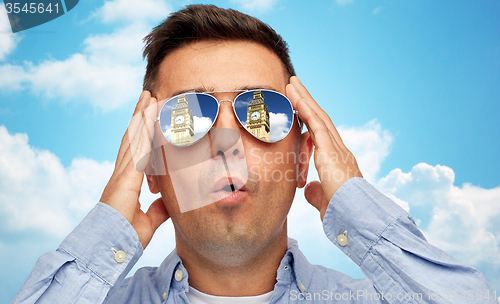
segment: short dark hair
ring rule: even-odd
[[[268,25],[255,18],[232,9],[223,9],[213,5],[190,5],[185,8],[172,14],[164,21],[152,30],[143,40],[145,44],[143,56],[147,61],[146,72],[144,78],[143,89],[153,92],[156,88],[156,81],[160,64],[168,54],[190,43],[209,40],[239,40],[256,42],[268,48],[280,58],[289,76],[294,76],[295,72],[290,59],[287,43]]]

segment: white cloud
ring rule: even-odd
[[[108,161],[100,163],[90,159],[75,158],[69,167],[64,167],[56,155],[49,151],[37,149],[29,145],[27,134],[9,134],[5,126],[0,126],[0,236],[0,256],[2,260],[0,269],[16,269],[14,276],[0,275],[0,281],[14,280],[15,284],[6,286],[17,289],[21,287],[16,285],[25,279],[38,257],[46,251],[55,250],[64,237],[75,227],[99,201],[103,190],[112,173],[114,165]],[[159,265],[175,246],[175,240],[172,222],[170,220],[159,228],[140,260],[135,266],[131,274],[137,269],[144,266]],[[160,196],[151,193],[145,180],[142,185],[140,200],[142,210],[147,210],[150,204]],[[13,289],[3,288],[11,293]]]
[[[27,134],[10,134],[5,126],[0,126],[0,230],[4,233],[30,233],[37,232],[49,237],[62,238],[68,234],[98,202],[114,168],[114,164],[107,161],[101,163],[94,160],[81,158],[73,159],[69,167],[64,167],[58,157],[49,151],[35,148],[29,145]],[[160,196],[150,193],[146,180],[144,181],[140,198],[142,210],[146,210],[153,201]]]
[[[26,75],[24,70],[22,66],[6,64],[4,65],[0,65],[0,89],[8,91],[16,91],[22,88],[23,83],[26,79]]]
[[[120,21],[131,22],[147,22],[150,20],[166,19],[171,11],[166,2],[161,0],[142,0],[140,5],[134,0],[114,0],[112,1],[105,1],[103,6],[97,10],[94,14],[101,19],[104,23],[108,23]]]
[[[4,5],[0,5],[0,60],[4,60],[6,56],[12,52],[16,47],[18,43],[21,39],[19,35],[13,34],[12,31],[6,10]]]
[[[134,2],[122,0],[107,2],[98,12],[103,22],[107,22],[134,19],[133,23],[118,29],[111,33],[89,36],[83,42],[84,48],[81,53],[74,54],[63,60],[48,59],[37,65],[31,62],[25,62],[21,65],[12,65],[8,64],[0,66],[0,89],[9,90],[17,90],[24,89],[29,90],[33,93],[64,102],[73,101],[81,101],[86,102],[104,111],[110,111],[137,100],[142,90],[142,79],[144,75],[144,63],[142,59],[142,39],[151,29],[150,22],[168,16],[168,11],[165,3],[155,0],[149,0],[138,6]],[[145,15],[144,9],[154,7],[149,16]],[[131,14],[134,9],[137,14],[133,19]]]
[[[113,165],[108,162],[99,163],[88,159],[74,159],[69,167],[65,168],[57,157],[49,151],[41,150],[29,146],[27,134],[19,134],[11,135],[4,126],[0,126],[0,226],[2,231],[9,233],[41,233],[49,236],[62,237],[68,233],[98,201],[102,191],[113,170]]]
[[[429,242],[467,263],[476,264],[484,262],[493,262],[500,267],[500,229],[493,224],[500,221],[500,187],[492,189],[486,189],[468,184],[458,187],[454,185],[455,174],[451,168],[439,165],[433,166],[424,163],[416,165],[410,173],[404,173],[399,169],[394,169],[386,176],[382,178],[377,177],[381,164],[390,152],[393,138],[389,131],[383,129],[375,119],[360,127],[351,127],[339,126],[338,130],[345,144],[356,157],[359,167],[365,178],[405,210],[416,214],[415,219],[426,236]]]
[[[374,120],[360,127],[339,126],[339,131],[347,147],[354,153],[363,174],[374,186],[411,214],[429,242],[467,264],[478,265],[485,263],[500,266],[500,228],[497,223],[500,222],[500,188],[486,189],[468,184],[454,186],[455,174],[451,168],[439,165],[433,166],[423,163],[417,165],[408,173],[404,173],[399,169],[395,169],[382,179],[377,177],[382,162],[389,154],[393,138],[389,132],[381,128],[380,124]],[[291,235],[319,247],[329,246],[316,222],[319,216],[317,211],[307,204],[303,195],[303,191],[299,190],[289,215],[289,230]],[[309,180],[318,180],[315,168],[311,163]]]
[[[486,189],[468,184],[458,187],[453,184],[455,176],[451,168],[444,166],[431,166],[422,162],[414,166],[410,173],[404,173],[399,169],[392,170],[388,175],[377,182],[377,186],[380,190],[409,202],[411,210],[415,212],[415,220],[427,223],[421,228],[429,242],[461,260],[471,264],[490,263],[500,266],[500,230],[497,224],[500,220],[500,187]],[[425,218],[418,218],[418,216],[425,216]]]
[[[288,218],[289,235],[298,240],[300,244],[315,248],[321,248],[321,250],[315,250],[314,255],[318,258],[318,262],[333,261],[327,266],[339,269],[343,267],[351,267],[343,269],[355,269],[358,267],[338,250],[335,247],[326,237],[323,231],[322,223],[320,220],[319,212],[306,201],[303,189],[298,189],[291,209]],[[355,156],[361,171],[366,179],[370,181],[374,181],[380,168],[380,165],[389,153],[393,138],[387,130],[383,130],[381,126],[376,120],[373,120],[360,127],[340,126],[337,128],[345,144]],[[308,182],[315,180],[320,180],[312,160],[309,169]],[[396,203],[406,210],[409,210],[409,204],[393,196]]]
[[[339,5],[344,5],[349,4],[353,2],[353,0],[336,0],[336,3]]]
[[[393,139],[392,135],[386,130],[382,130],[381,126],[375,119],[360,127],[353,127],[339,126],[337,129],[345,145],[355,156],[359,167],[365,179],[367,179],[370,183],[375,181],[381,164],[389,154]]]
[[[193,116],[194,132],[195,134],[199,134],[201,132],[205,132],[209,129],[212,124],[212,122],[211,118],[205,117],[203,117]],[[162,129],[164,130],[163,133],[166,138],[170,141],[171,141],[171,130],[170,123],[165,125],[164,125]],[[195,135],[195,139],[199,138]]]
[[[87,55],[91,60],[93,62],[97,64],[104,64],[108,65],[110,61],[114,63],[136,63],[142,61],[142,51],[143,45],[142,40],[145,35],[150,31],[150,27],[144,24],[133,24],[119,29],[109,34],[91,35],[84,40],[84,48],[83,53]]]
[[[163,133],[166,138],[170,141],[171,141],[171,130],[170,125],[168,125],[164,127],[164,129]]]
[[[243,9],[251,11],[266,11],[270,10],[277,4],[279,0],[231,0],[232,2],[242,6]]]
[[[88,159],[75,159],[67,169],[53,153],[29,147],[27,134],[10,135],[5,127],[0,126],[0,230],[4,234],[32,233],[36,232],[62,239],[97,202],[113,168],[110,162],[99,163]],[[417,165],[407,174],[396,168],[386,176],[371,183],[413,214],[428,241],[467,264],[500,266],[499,228],[500,212],[500,188],[486,189],[468,184],[454,186],[454,170],[445,166],[432,166],[423,163]],[[289,217],[289,235],[298,239],[303,248],[323,248],[316,255],[321,257],[323,251],[333,252],[336,263],[345,263],[345,257],[325,238],[318,212],[306,202],[302,190],[298,190]],[[347,146],[365,156],[374,151],[384,157],[378,157],[376,166],[367,166],[373,176],[377,176],[380,163],[388,155],[393,138],[375,120],[360,127],[339,127]],[[135,268],[144,265],[157,265],[174,246],[173,228],[170,221],[158,231],[140,263]],[[144,182],[141,195],[142,209],[146,210],[149,204],[158,196],[150,194]],[[309,180],[318,179],[313,163],[311,164]]]
[[[283,138],[287,133],[289,126],[291,123],[286,114],[282,113],[277,113],[270,112],[270,123],[271,127],[270,140],[279,140]]]
[[[208,117],[203,117],[193,116],[194,131],[196,135],[197,134],[201,132],[205,132],[211,127],[212,123],[212,119]]]
[[[48,59],[37,65],[26,61],[23,66],[8,65],[0,66],[0,88],[18,90],[22,88],[29,89],[34,93],[43,95],[49,98],[57,98],[64,102],[71,100],[84,100],[92,105],[105,111],[112,110],[137,99],[141,91],[141,85],[144,69],[141,59],[141,40],[146,31],[142,27],[135,25],[117,31],[111,34],[88,37],[84,42],[85,47],[82,53],[75,54],[64,60]]]

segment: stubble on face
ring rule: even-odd
[[[247,263],[278,238],[286,238],[286,218],[295,193],[296,181],[263,179],[263,171],[288,170],[297,171],[297,165],[292,163],[282,164],[252,163],[247,158],[248,179],[245,198],[237,204],[227,205],[210,204],[201,208],[181,213],[169,177],[159,176],[161,193],[176,230],[176,240],[178,249],[195,251],[206,259],[215,263],[235,266]],[[263,85],[276,88],[279,92],[284,93],[288,78],[281,62],[276,55],[263,46],[249,42],[196,42],[167,55],[160,68],[159,78],[161,85],[158,91],[159,98],[168,98],[174,92],[191,88],[206,87],[221,91],[234,90],[244,86],[254,86]],[[254,138],[239,125],[228,102],[220,105],[219,117],[215,127],[233,128],[239,132],[242,139],[245,151],[278,152],[282,151],[298,153],[297,129],[292,128],[291,134],[283,140],[274,144],[263,143]],[[209,184],[224,174],[221,164],[214,164],[209,161],[203,169],[190,173],[196,175],[198,179],[196,186],[189,194],[191,199],[201,201],[206,200],[204,189],[210,189]],[[215,96],[219,99],[233,99],[233,95]],[[184,149],[195,149],[196,145]]]

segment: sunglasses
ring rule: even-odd
[[[287,136],[292,128],[294,115],[299,113],[293,109],[292,105],[288,98],[280,93],[269,90],[260,89],[255,90],[220,91],[203,93],[185,93],[169,98],[161,108],[159,117],[154,120],[159,121],[162,132],[165,138],[174,145],[183,147],[192,145],[205,136],[213,126],[218,116],[220,101],[232,101],[235,115],[243,127],[252,135],[259,140],[270,143],[279,142]],[[211,93],[241,93],[233,100],[217,100]],[[297,115],[298,126],[301,130],[302,123]]]

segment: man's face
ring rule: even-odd
[[[165,204],[175,226],[178,250],[186,247],[214,261],[223,251],[235,257],[234,261],[225,260],[229,263],[240,263],[244,259],[249,259],[281,233],[286,235],[286,217],[292,202],[297,184],[296,176],[298,168],[299,146],[299,129],[296,122],[285,139],[276,143],[266,143],[255,138],[244,129],[235,116],[230,102],[224,101],[220,103],[219,113],[214,128],[239,133],[243,147],[228,149],[235,142],[224,143],[225,136],[216,140],[211,150],[208,145],[197,144],[187,147],[175,147],[166,144],[167,154],[175,154],[184,159],[204,158],[209,160],[197,166],[195,170],[186,170],[185,181],[182,174],[176,176],[180,183],[191,187],[184,194],[191,201],[207,201],[214,197],[212,190],[216,183],[227,176],[220,157],[212,158],[219,148],[226,152],[226,162],[234,165],[233,178],[244,178],[238,175],[248,172],[248,181],[235,199],[227,201],[219,201],[181,214],[171,180],[172,175],[159,175],[157,181]],[[156,98],[161,101],[179,93],[191,90],[218,91],[229,91],[247,88],[263,88],[272,89],[284,94],[289,79],[280,60],[273,52],[256,43],[241,41],[205,41],[190,44],[167,55],[160,66]],[[213,94],[218,100],[234,100],[238,93],[217,93]],[[167,157],[167,164],[169,168],[176,165],[172,159]],[[154,155],[158,160],[162,155]]]

